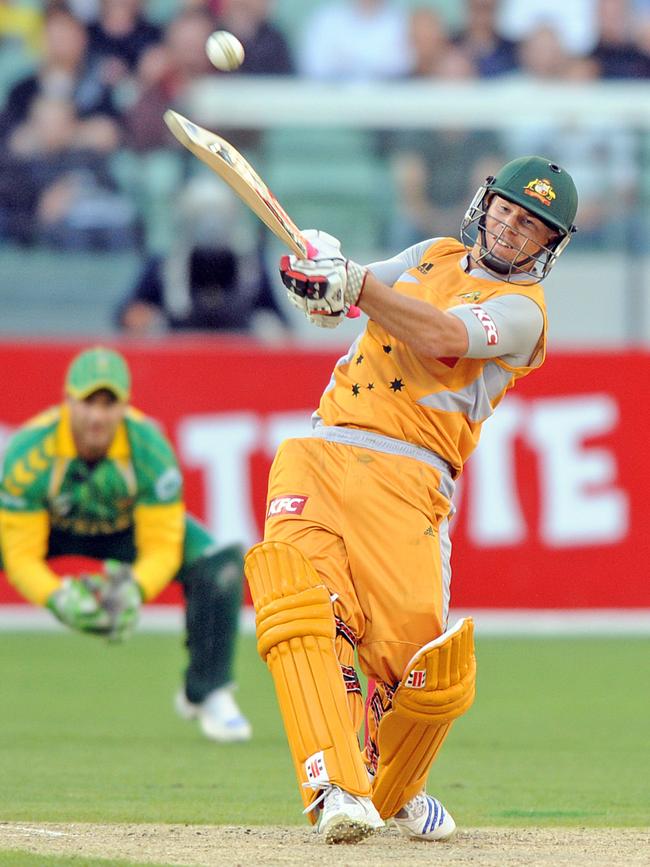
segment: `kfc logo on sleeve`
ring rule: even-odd
[[[486,334],[487,342],[488,346],[498,344],[499,337],[498,334],[498,330],[493,320],[483,308],[479,306],[473,306],[469,308],[474,314],[482,325]]]
[[[282,514],[297,515],[301,514],[307,501],[308,497],[297,495],[284,495],[286,496],[276,497],[270,501],[267,514],[267,518],[277,516]]]

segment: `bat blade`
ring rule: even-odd
[[[266,184],[239,151],[223,138],[199,126],[173,110],[169,109],[164,114],[165,123],[177,140],[218,174],[279,239],[301,258],[309,258],[309,246],[298,228],[277,200]]]
[[[301,258],[314,258],[317,252],[311,244],[305,239],[300,230],[280,204],[267,185],[240,152],[224,138],[194,123],[171,108],[164,113],[164,121],[171,132],[179,142],[221,177],[244,202],[295,255]],[[350,319],[361,315],[358,308],[352,306],[347,314]]]

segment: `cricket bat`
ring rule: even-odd
[[[168,109],[164,115],[165,123],[177,140],[221,177],[244,202],[295,255],[301,258],[314,258],[318,251],[304,237],[299,229],[255,170],[236,148],[220,136],[195,124],[174,110]],[[361,315],[358,307],[351,307],[347,315],[351,319]]]

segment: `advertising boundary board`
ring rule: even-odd
[[[639,435],[650,427],[650,410],[638,384],[650,381],[649,352],[552,352],[541,370],[522,381],[485,425],[481,443],[458,482],[456,518],[452,521],[452,606],[469,611],[557,613],[591,611],[605,616],[616,609],[642,618],[650,609],[650,582],[646,579],[650,552],[648,485],[650,478],[650,455]],[[261,536],[265,512],[266,478],[276,446],[286,436],[309,435],[310,415],[329,380],[333,365],[347,348],[310,350],[302,346],[266,347],[252,341],[224,338],[169,338],[114,344],[129,360],[133,376],[133,404],[160,421],[176,448],[183,467],[188,509],[207,523],[221,542],[255,543]],[[0,342],[3,387],[0,391],[0,437],[4,442],[24,420],[60,400],[64,373],[73,354],[90,343]],[[2,576],[0,580],[0,613],[23,601]],[[173,585],[155,602],[177,606],[180,592]],[[71,568],[65,561],[56,571]]]

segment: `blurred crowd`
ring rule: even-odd
[[[117,315],[121,327],[140,333],[163,327],[251,328],[253,311],[284,325],[269,288],[260,233],[233,214],[233,204],[223,186],[206,178],[196,185],[191,162],[172,139],[161,120],[165,108],[183,105],[183,95],[198,78],[223,75],[210,65],[203,47],[213,29],[231,30],[245,46],[245,61],[233,75],[269,75],[328,81],[376,80],[461,81],[507,77],[525,82],[586,82],[601,79],[650,79],[650,0],[412,0],[337,0],[330,2],[279,0],[55,0],[0,2],[0,242],[71,250],[136,251],[143,257],[142,273]],[[630,130],[610,128],[596,117],[587,128],[559,128],[540,113],[539,123],[511,133],[477,130],[422,130],[385,136],[376,149],[390,172],[395,193],[394,216],[387,221],[382,242],[394,249],[436,234],[453,234],[476,187],[501,162],[520,153],[542,153],[565,164],[573,173],[581,193],[581,243],[599,244],[611,239],[611,201],[619,203],[622,215],[635,194],[639,142]],[[291,4],[294,14],[280,15],[283,4]]]

